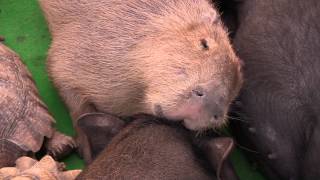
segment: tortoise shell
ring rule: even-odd
[[[54,120],[51,115],[50,115],[46,106],[40,99],[37,89],[30,73],[22,62],[17,54],[1,43],[0,44],[0,167],[7,166],[12,166],[17,158],[30,152],[37,152],[41,147],[45,137],[51,138],[54,130],[53,127]]]

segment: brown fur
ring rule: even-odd
[[[48,56],[48,71],[55,84],[70,110],[74,121],[82,114],[95,111],[106,112],[121,116],[128,116],[139,113],[146,113],[164,116],[170,119],[188,119],[189,129],[200,129],[219,126],[223,124],[229,104],[238,92],[241,82],[239,63],[230,45],[226,31],[212,5],[205,0],[134,0],[122,1],[110,0],[106,1],[94,0],[58,0],[54,1],[40,0],[41,5],[47,19],[53,37],[53,41]],[[192,91],[199,86],[203,87],[212,96],[210,105],[190,104],[189,100]],[[221,118],[219,122],[212,123],[211,109],[221,109]],[[202,47],[201,42],[204,38],[209,48]]]
[[[122,129],[111,141],[107,147],[97,158],[92,164],[90,164],[78,178],[87,180],[94,179],[106,179],[110,180],[115,179],[166,179],[197,180],[216,179],[216,173],[219,180],[236,180],[238,179],[231,165],[227,160],[233,147],[233,142],[231,138],[215,138],[202,141],[201,145],[197,145],[188,131],[184,128],[177,126],[165,124],[153,117],[145,116],[139,116],[131,123]],[[82,126],[85,130],[88,127]],[[206,157],[201,155],[206,153]],[[100,127],[99,123],[95,126]]]

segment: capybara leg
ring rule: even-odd
[[[77,148],[77,145],[75,141],[72,137],[65,135],[57,131],[55,131],[52,137],[47,141],[45,145],[47,150],[47,154],[51,155],[54,159],[59,160],[61,159],[72,152],[73,150]]]
[[[79,118],[81,116],[84,114],[89,113],[97,111],[96,110],[92,104],[83,96],[79,95],[76,90],[70,89],[58,88],[61,96],[62,96],[63,99],[69,110],[70,115],[73,121],[73,123],[74,127],[77,123],[76,122]]]
[[[63,97],[64,101],[68,108],[73,122],[73,125],[76,131],[76,141],[78,148],[78,152],[80,156],[85,157],[87,156],[84,154],[90,154],[90,152],[87,152],[86,146],[87,148],[89,145],[88,139],[84,133],[77,126],[77,124],[78,118],[87,113],[91,113],[96,111],[93,105],[90,104],[84,97],[77,94],[75,90],[69,89],[65,89],[62,87],[58,87],[61,96]]]
[[[103,150],[115,135],[124,127],[125,123],[124,121],[117,117],[109,114],[103,113],[88,113],[79,118],[77,122],[77,127],[81,132],[83,137],[85,137],[88,143],[83,149],[83,157],[86,163],[88,164],[93,161],[98,154]]]

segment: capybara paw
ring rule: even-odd
[[[51,155],[54,159],[58,160],[61,159],[72,152],[73,150],[77,148],[77,145],[75,141],[72,137],[65,135],[57,131],[56,131],[51,139],[50,138],[46,145],[47,149],[47,154]]]

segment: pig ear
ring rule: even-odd
[[[86,137],[87,140],[90,147],[86,147],[84,148],[89,148],[88,151],[90,154],[89,156],[93,159],[102,151],[111,140],[123,127],[125,123],[121,119],[111,115],[103,113],[88,113],[83,115],[79,118],[77,122],[77,126],[80,130]]]
[[[234,180],[238,179],[238,178],[233,168],[231,163],[229,162],[228,158],[232,151],[234,147],[234,141],[232,138],[224,137],[220,137],[209,140],[206,144],[204,150],[206,155],[214,169],[215,169],[218,180]]]

